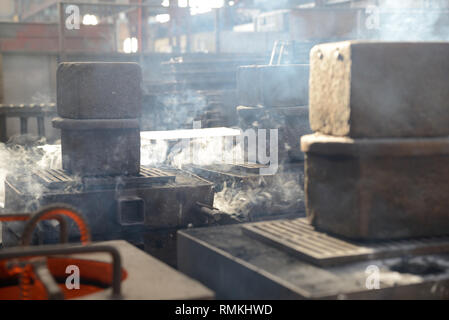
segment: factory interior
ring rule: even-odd
[[[449,300],[449,0],[12,0],[0,1],[0,300]],[[238,308],[226,306],[223,312],[239,312]]]

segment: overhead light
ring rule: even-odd
[[[186,8],[188,5],[188,0],[178,0],[178,7],[182,8]]]
[[[87,14],[85,15],[84,15],[82,23],[84,24],[82,25],[97,25],[98,23],[98,19],[95,15]]]
[[[125,39],[123,45],[123,51],[126,53],[136,53],[138,50],[138,42],[137,38],[134,37],[130,38],[129,37]]]
[[[160,23],[165,23],[170,21],[170,14],[159,14],[155,16],[155,20]]]
[[[212,11],[212,9],[220,8],[224,6],[224,0],[190,0],[191,14],[194,15],[208,12]]]

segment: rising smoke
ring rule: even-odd
[[[61,168],[61,160],[60,145],[51,145],[45,144],[45,139],[38,140],[29,136],[29,144],[19,144],[13,139],[11,143],[5,144],[0,144],[0,206],[3,207],[5,202],[5,178],[8,176],[14,177],[21,176],[23,180],[31,191],[35,201],[42,195],[43,189],[42,185],[32,178],[32,172],[37,169],[52,169]],[[29,203],[30,209],[34,203]],[[24,140],[24,136],[21,136],[22,140]]]
[[[407,1],[385,0],[379,1],[379,5],[371,6],[367,11],[367,25],[368,29],[377,29],[375,40],[390,41],[449,41],[449,3],[446,1]]]

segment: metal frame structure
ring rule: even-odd
[[[20,118],[20,133],[23,135],[28,133],[28,122],[29,118],[36,118],[37,123],[38,135],[40,137],[45,137],[45,127],[44,116],[55,116],[56,112],[55,103],[49,104],[27,104],[29,105],[22,104],[18,105],[12,104],[8,105],[0,104],[0,142],[8,142],[7,129],[7,118],[11,118],[16,117]]]

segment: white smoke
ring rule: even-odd
[[[5,180],[7,176],[16,177],[21,175],[21,181],[24,181],[32,192],[34,199],[38,199],[42,194],[43,190],[42,185],[32,178],[32,171],[38,169],[53,169],[61,167],[60,145],[45,145],[43,140],[31,146],[25,146],[17,144],[0,144],[0,206],[3,207],[5,200]]]
[[[300,184],[302,172],[284,173],[281,168],[274,178],[261,176],[251,182],[244,185],[224,185],[223,189],[215,195],[214,206],[224,212],[241,214],[248,216],[257,211],[262,214],[276,212],[285,212],[297,209],[303,198],[303,189]],[[242,147],[236,136],[205,137],[179,140],[174,142],[163,138],[154,140],[141,139],[141,165],[153,166],[168,165],[182,169],[187,165],[194,164],[200,166],[217,165],[219,169],[221,164],[236,164],[244,162]],[[4,183],[6,176],[21,176],[22,182],[24,178],[36,201],[42,195],[43,187],[31,175],[32,171],[38,169],[62,169],[61,152],[61,144],[52,145],[44,144],[25,147],[17,144],[6,145],[0,143],[0,203],[4,203],[5,199],[4,190]]]
[[[215,194],[214,203],[214,207],[224,212],[242,215],[250,219],[255,215],[264,216],[274,214],[279,214],[296,213],[302,209],[304,195],[303,188],[300,184],[303,173],[299,171],[293,172],[284,171],[282,169],[272,179],[262,176],[252,182],[249,182],[243,186],[230,185],[224,184],[223,189]]]
[[[449,41],[449,3],[446,1],[408,1],[384,0],[377,6],[371,6],[367,12],[368,20],[375,23],[370,25],[377,30],[376,40],[389,41]]]

